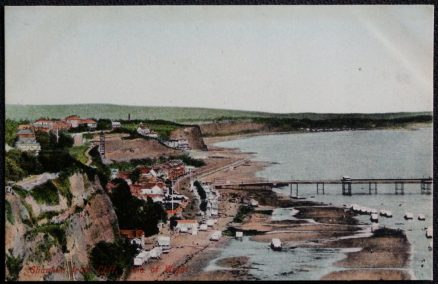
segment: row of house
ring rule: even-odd
[[[88,118],[83,119],[76,115],[72,115],[62,119],[58,120],[54,120],[42,118],[35,120],[32,124],[36,131],[42,131],[47,132],[55,130],[68,130],[72,128],[77,128],[81,125],[86,125],[90,130],[94,130],[97,126],[97,122],[95,120]]]
[[[180,207],[184,207],[188,203],[188,198],[175,192],[171,192],[165,182],[167,180],[173,181],[182,176],[187,174],[184,163],[180,160],[172,160],[165,163],[155,165],[151,167],[145,166],[140,166],[135,169],[139,172],[138,180],[134,182],[131,179],[131,175],[134,171],[119,171],[115,169],[112,172],[111,179],[120,178],[125,180],[129,186],[132,195],[140,199],[146,200],[150,198],[155,202],[162,203],[165,208],[171,210],[175,210]],[[114,184],[109,183],[107,189],[110,193],[114,188]]]

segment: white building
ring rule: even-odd
[[[164,194],[163,189],[156,185],[151,188],[145,188],[141,189],[141,193],[144,194],[155,194],[162,195]]]
[[[121,127],[121,123],[117,121],[112,121],[112,128],[115,129],[116,128],[120,128]]]

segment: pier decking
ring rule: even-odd
[[[377,194],[377,184],[395,184],[395,194],[404,194],[404,184],[420,184],[421,193],[431,193],[432,178],[361,178],[323,179],[315,180],[317,179],[301,180],[281,180],[271,181],[251,182],[216,184],[214,186],[219,189],[228,188],[235,189],[252,188],[258,188],[263,187],[268,188],[290,186],[291,196],[294,189],[296,192],[296,196],[298,196],[298,185],[315,184],[317,193],[325,194],[324,187],[327,184],[338,184],[342,185],[342,195],[352,195],[352,184],[368,184],[370,194],[374,193]]]

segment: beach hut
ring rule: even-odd
[[[386,213],[386,215],[385,216],[389,218],[392,218],[393,214],[392,216],[392,212],[387,210]]]
[[[242,239],[243,237],[243,232],[239,231],[236,231],[235,235],[236,239]]]
[[[199,227],[199,231],[207,231],[208,227],[207,224],[201,224]]]
[[[379,229],[380,227],[378,223],[372,223],[371,226],[371,232],[373,232]]]
[[[407,220],[413,219],[413,214],[409,212],[407,212],[406,214],[405,212],[404,218]]]
[[[209,227],[213,227],[214,224],[214,220],[212,219],[208,219],[206,222],[207,226]]]
[[[151,258],[157,259],[161,257],[162,251],[161,247],[157,246],[159,247],[154,247],[153,249],[149,251],[149,254]]]
[[[222,232],[220,231],[214,231],[212,235],[210,236],[210,240],[214,241],[218,241],[221,237],[222,236]]]
[[[423,221],[426,219],[426,218],[424,214],[419,214],[418,216],[418,220]]]
[[[171,247],[171,241],[169,236],[158,236],[157,241],[158,242],[158,246],[161,247],[163,253],[168,253],[170,251]]]
[[[371,222],[373,222],[377,223],[378,221],[378,214],[372,213],[370,218]]]
[[[427,226],[426,233],[426,237],[428,238],[432,238],[433,236],[433,229],[430,225],[428,228]]]
[[[282,245],[281,240],[277,238],[273,238],[271,241],[271,242],[270,246],[272,250],[277,251],[281,251],[282,247]]]
[[[142,265],[149,260],[150,256],[149,252],[144,250],[142,250],[138,255],[134,257],[134,265],[136,266],[140,266]]]

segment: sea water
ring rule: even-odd
[[[253,160],[277,162],[256,174],[270,180],[295,179],[339,179],[343,176],[354,178],[419,178],[432,176],[432,127],[427,127],[414,130],[379,130],[305,133],[259,136],[218,143],[215,146],[238,148],[244,151],[257,153]],[[325,185],[325,194],[317,194],[315,185],[299,185],[299,195],[315,201],[341,206],[354,203],[378,210],[384,209],[392,211],[393,218],[378,217],[380,226],[404,229],[411,245],[410,270],[415,279],[428,280],[432,279],[432,252],[427,248],[431,240],[425,237],[425,228],[433,224],[432,216],[433,212],[432,194],[421,194],[420,184],[405,184],[404,193],[396,195],[394,184],[378,185],[378,194],[369,194],[368,185],[352,185],[352,196],[342,196],[341,185]],[[262,279],[283,279],[318,280],[324,273],[340,269],[331,266],[343,253],[338,250],[322,250],[318,252],[310,249],[295,249],[279,255],[267,250],[257,252],[258,247],[267,245],[246,239],[242,242],[232,241],[221,257],[233,253],[233,245],[238,250],[245,247],[245,253],[253,251],[255,255],[250,255],[252,261],[258,260],[259,267],[250,272]],[[358,216],[362,224],[370,224],[369,215]],[[414,220],[405,221],[403,217],[406,212],[414,213]],[[290,194],[289,186],[275,190],[281,194]],[[418,213],[426,216],[425,222],[417,219]],[[318,255],[316,263],[313,255]],[[288,269],[295,272],[288,274]],[[276,268],[267,268],[272,265]]]

